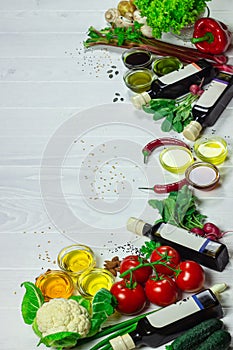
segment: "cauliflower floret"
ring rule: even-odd
[[[90,327],[90,318],[87,310],[75,301],[76,300],[59,298],[60,299],[52,299],[48,302],[44,303],[38,310],[36,316],[36,320],[39,331],[42,333],[43,337],[50,334],[60,332],[77,332],[82,336],[80,337],[84,337],[88,334]]]

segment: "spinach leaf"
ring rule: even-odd
[[[172,124],[174,116],[172,112],[169,112],[169,113],[166,117],[161,126],[161,130],[165,132],[170,132],[168,131],[172,130]]]
[[[162,214],[163,216],[164,204],[163,206],[163,201],[155,199],[154,200],[150,200],[148,201],[149,205],[153,207],[154,209],[158,209],[158,210],[161,216]]]
[[[44,302],[44,298],[39,288],[35,286],[32,282],[24,282],[20,285],[25,287],[26,288],[26,292],[23,298],[21,306],[21,310],[23,318],[25,323],[31,325],[33,322],[36,316],[37,310],[41,307]]]
[[[207,217],[200,213],[197,208],[197,199],[187,185],[185,185],[178,191],[174,191],[169,193],[168,197],[160,201],[156,199],[148,201],[149,205],[158,210],[162,218],[154,223],[156,223],[160,221],[184,228],[188,230],[192,229],[194,227],[203,227],[203,220]]]

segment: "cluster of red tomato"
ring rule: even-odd
[[[153,250],[149,260],[143,259],[137,255],[131,255],[124,258],[121,263],[120,268],[120,274],[121,280],[114,283],[111,288],[111,293],[115,296],[117,303],[116,310],[123,314],[131,315],[142,311],[149,302],[163,307],[175,302],[180,299],[182,291],[187,292],[196,292],[203,287],[205,279],[205,274],[203,268],[196,262],[189,260],[181,261],[179,253],[173,248],[169,246],[161,246]]]

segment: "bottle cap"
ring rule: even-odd
[[[133,104],[137,109],[141,109],[142,106],[147,104],[151,99],[151,98],[147,91],[143,92],[134,96],[133,96],[131,100]]]
[[[201,124],[195,121],[191,121],[190,124],[185,127],[183,131],[183,136],[189,140],[191,141],[195,141],[198,137],[202,128]]]
[[[143,230],[145,223],[145,222],[141,220],[134,217],[130,217],[127,222],[127,224],[126,226],[128,231],[129,231],[142,236],[143,234]]]
[[[219,283],[214,285],[209,289],[217,296],[221,293],[227,289],[227,284],[225,283]]]
[[[132,339],[129,334],[126,334],[122,336],[119,336],[110,340],[110,344],[111,344],[113,350],[128,350],[135,349],[135,345]]]

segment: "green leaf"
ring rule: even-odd
[[[37,323],[36,318],[35,318],[32,324],[32,328],[36,335],[40,338],[42,338],[42,334],[39,329]]]
[[[145,242],[145,243],[140,249],[140,253],[145,256],[146,259],[150,258],[151,255],[154,250],[160,246],[162,245],[158,242],[151,240],[152,241]]]
[[[103,324],[107,319],[107,318],[115,312],[116,301],[114,297],[110,292],[110,291],[104,288],[101,288],[94,296],[92,302],[92,310],[91,327],[87,337],[89,337],[97,333],[100,329]]]
[[[72,295],[69,299],[73,299],[74,300],[79,304],[85,308],[88,312],[90,315],[91,309],[91,303],[87,298],[86,300],[83,296],[79,295],[75,296],[76,295]]]
[[[58,333],[50,334],[40,339],[38,346],[41,344],[43,344],[47,346],[47,347],[51,347],[61,350],[64,348],[69,348],[73,347],[77,344],[77,340],[81,337],[79,333],[71,332],[56,332]]]
[[[37,310],[41,307],[44,302],[44,298],[39,288],[35,286],[32,282],[24,282],[20,285],[25,287],[26,291],[22,301],[21,308],[22,315],[25,323],[31,325],[33,322],[36,316]]]
[[[161,130],[165,132],[168,132],[172,130],[172,121],[174,116],[172,112],[170,112],[163,122],[161,126]]]
[[[154,114],[154,112],[155,112],[153,108],[150,107],[150,105],[143,105],[142,107],[143,111],[149,114]]]
[[[183,124],[179,121],[176,122],[172,124],[172,129],[177,132],[180,133],[183,131]]]
[[[158,200],[156,199],[152,199],[154,200],[150,200],[149,199],[148,204],[155,209],[157,209],[159,211],[160,215],[163,215],[164,206],[163,201]]]

